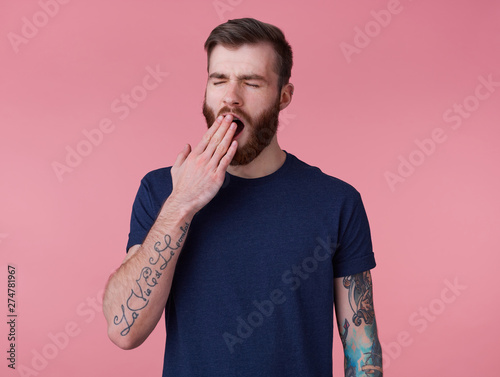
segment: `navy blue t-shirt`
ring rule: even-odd
[[[355,274],[375,267],[369,225],[359,192],[346,182],[327,175],[287,153],[284,165],[271,175],[254,179],[245,179],[228,174],[218,194],[193,218],[185,243],[178,260],[166,309],[166,341],[163,376],[302,376],[332,376],[332,361],[334,278]],[[170,167],[149,172],[142,180],[133,208],[127,250],[133,245],[142,243],[172,188]]]

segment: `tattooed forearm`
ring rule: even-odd
[[[175,254],[176,251],[180,249],[187,233],[190,224],[186,222],[185,225],[180,227],[181,234],[178,240],[172,246],[172,241],[170,235],[166,234],[163,238],[163,242],[159,241],[154,244],[154,250],[157,254],[153,257],[149,258],[149,265],[143,268],[131,291],[124,305],[121,305],[121,313],[115,316],[113,320],[114,324],[124,326],[120,333],[122,336],[126,336],[139,316],[141,310],[145,308],[149,303],[149,298],[154,288],[163,274],[163,271]]]
[[[367,376],[380,377],[383,375],[382,362],[382,352],[380,343],[378,337],[373,304],[373,293],[371,275],[369,271],[365,272],[343,278],[343,287],[349,290],[348,297],[350,307],[353,313],[352,322],[355,326],[349,335],[349,321],[345,317],[341,338],[345,354],[345,376]]]
[[[343,340],[345,356],[344,362],[345,376],[348,377],[383,377],[382,360],[382,351],[375,328],[374,332],[368,330],[362,335],[367,337],[371,340],[367,342],[357,342],[352,339]],[[348,325],[344,333],[348,334]],[[343,337],[347,338],[347,334]]]
[[[374,312],[372,290],[372,283],[370,271],[365,271],[365,272],[350,276],[344,277],[343,284],[345,288],[349,289],[349,302],[354,314],[352,320],[355,325],[359,326],[363,320],[367,324],[372,324],[374,320]]]

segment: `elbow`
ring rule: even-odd
[[[116,326],[111,317],[106,316],[106,310],[104,310],[107,323],[107,334],[112,343],[121,349],[126,350],[130,350],[138,347],[144,342],[145,338],[140,336],[137,331],[129,329],[128,333],[123,334],[124,329],[120,327]]]
[[[121,335],[119,332],[114,329],[108,327],[108,336],[112,343],[121,349],[126,350],[130,350],[134,349],[138,347],[142,344],[144,340],[135,338],[129,334],[125,336]]]
[[[109,303],[105,294],[103,305],[103,313],[107,323],[107,334],[112,343],[118,347],[124,350],[130,350],[138,347],[143,343],[144,339],[139,339],[136,331],[130,331],[125,335],[122,334],[123,328],[118,326],[113,322],[118,318],[110,313],[112,313]]]

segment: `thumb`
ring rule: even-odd
[[[190,144],[186,144],[183,149],[177,156],[174,166],[179,166],[183,164],[187,157],[190,153],[191,152],[191,148]]]

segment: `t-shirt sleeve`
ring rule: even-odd
[[[126,250],[128,253],[129,248],[137,244],[142,244],[152,226],[156,218],[156,214],[153,205],[148,183],[145,177],[144,179],[143,177],[132,207],[132,212],[130,224],[130,230]]]
[[[341,214],[339,229],[339,237],[338,246],[333,258],[334,277],[340,277],[347,276],[359,273],[374,268],[376,264],[373,251],[369,223],[360,194],[356,190],[356,195],[351,199],[346,202]]]

